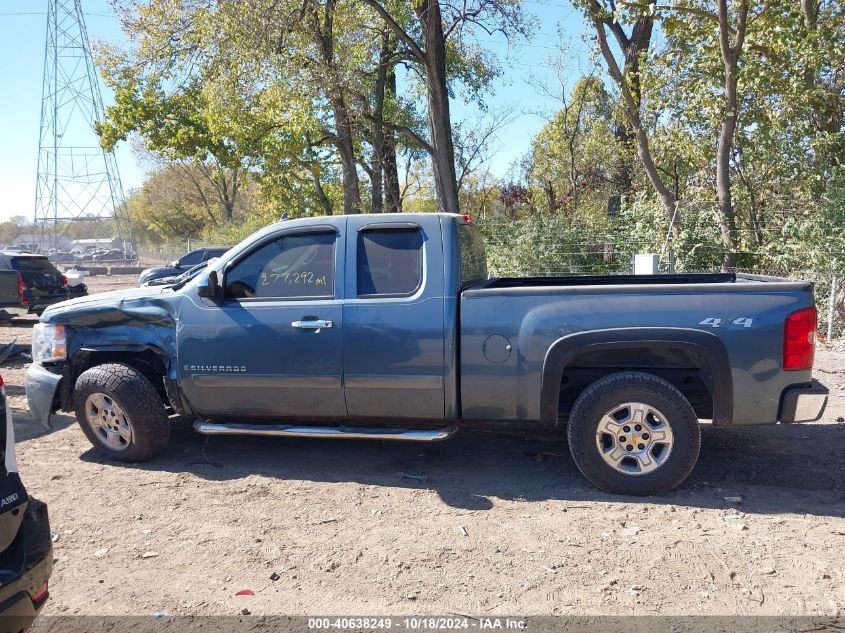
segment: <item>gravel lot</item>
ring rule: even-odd
[[[193,433],[187,420],[175,423],[170,451],[163,458],[143,465],[121,465],[100,461],[72,418],[62,416],[49,434],[29,417],[23,388],[24,364],[13,360],[1,368],[15,416],[21,474],[30,493],[49,503],[56,559],[46,614],[139,615],[240,614],[406,614],[837,614],[845,609],[845,364],[845,345],[818,349],[817,377],[831,389],[832,398],[824,419],[816,424],[737,430],[705,429],[700,463],[681,489],[661,498],[644,501],[598,493],[579,475],[561,439],[517,433],[463,432],[447,443],[424,447],[373,442],[246,438],[206,438]],[[26,343],[35,317],[22,317],[0,327],[0,340]],[[135,278],[91,278],[91,291],[131,286]],[[234,595],[249,588],[254,596]]]

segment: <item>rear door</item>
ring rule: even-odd
[[[346,234],[346,299],[343,310],[344,316],[343,354],[346,401],[349,415],[355,417],[404,419],[411,418],[442,419],[444,415],[444,283],[441,262],[443,258],[439,217],[433,214],[429,217],[419,215],[409,222],[373,222],[372,218],[349,217]]]
[[[326,225],[291,227],[267,237],[225,267],[223,277],[224,298],[218,303],[192,295],[181,311],[178,335],[178,355],[180,380],[186,399],[198,413],[212,417],[345,417],[346,411],[342,382],[342,275],[335,274],[343,257],[342,225],[345,219],[326,219]]]

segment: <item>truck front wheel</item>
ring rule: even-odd
[[[99,452],[110,459],[125,462],[140,462],[154,458],[164,451],[169,441],[170,429],[164,404],[153,386],[146,377],[130,366],[118,363],[108,363],[91,368],[82,373],[76,382],[74,396],[76,418],[86,436]]]
[[[603,377],[586,388],[577,399],[571,410],[567,431],[570,450],[576,465],[588,480],[600,489],[611,493],[648,496],[664,493],[674,488],[686,479],[697,461],[701,442],[699,422],[691,405],[681,392],[667,381],[654,375],[640,372],[620,372]]]

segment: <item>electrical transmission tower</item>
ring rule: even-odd
[[[96,73],[91,54],[80,0],[48,0],[48,12],[34,221],[42,250],[59,247],[61,234],[70,222],[85,221],[109,221],[113,226],[112,237],[121,238],[127,251],[131,237],[123,190],[114,154],[100,148],[94,122],[103,121],[103,105]]]

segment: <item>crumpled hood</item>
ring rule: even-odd
[[[58,303],[49,307],[42,315],[41,322],[70,324],[84,326],[112,323],[123,320],[131,315],[143,319],[151,316],[155,322],[163,316],[170,317],[172,302],[176,294],[168,286],[159,286],[120,290],[94,294]],[[168,297],[161,297],[166,293]],[[124,319],[119,318],[122,313]]]

